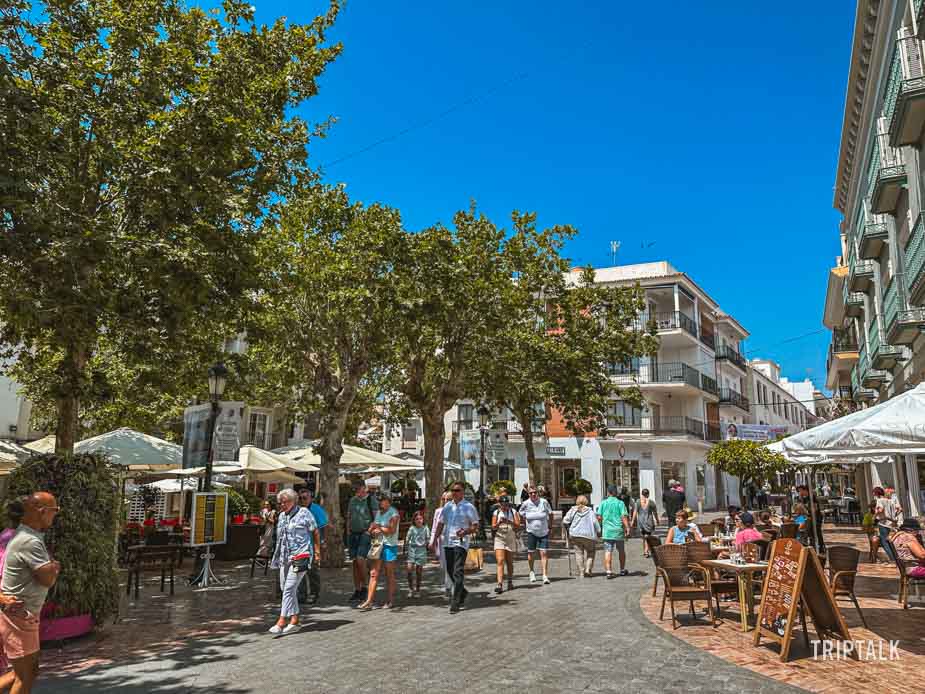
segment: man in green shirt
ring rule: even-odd
[[[602,528],[602,535],[605,552],[605,557],[604,561],[607,579],[614,578],[612,567],[612,554],[615,549],[619,555],[620,570],[619,575],[625,577],[628,573],[625,567],[625,539],[630,533],[627,510],[624,503],[617,497],[619,490],[614,484],[608,487],[608,498],[598,506],[597,516]]]
[[[354,601],[362,599],[366,595],[367,565],[367,558],[371,545],[371,537],[368,531],[374,517],[372,501],[369,496],[365,483],[361,482],[355,488],[355,495],[349,500],[347,509],[348,547],[349,556],[352,562],[355,590],[350,599]]]

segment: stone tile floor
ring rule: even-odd
[[[864,690],[902,694],[925,692],[925,590],[922,601],[913,601],[910,609],[902,610],[897,600],[897,569],[880,554],[881,562],[873,565],[867,562],[868,546],[866,536],[857,528],[826,526],[826,544],[849,544],[862,550],[856,591],[869,628],[864,628],[851,600],[839,599],[839,605],[853,640],[898,641],[898,660],[880,662],[845,660],[814,660],[812,647],[806,647],[801,634],[794,638],[789,663],[781,663],[777,645],[753,646],[753,634],[740,632],[737,602],[721,603],[723,624],[714,630],[702,619],[695,624],[690,622],[689,612],[681,610],[683,625],[673,631],[666,606],[666,619],[660,622],[661,590],[655,599],[651,594],[651,583],[640,599],[644,614],[663,629],[697,648],[745,668],[814,692],[852,692]],[[810,639],[817,639],[809,619]],[[888,646],[884,645],[884,655],[889,656]]]
[[[642,689],[676,693],[746,691],[750,694],[795,692],[799,690],[706,653],[654,626],[640,611],[639,593],[651,584],[650,565],[643,560],[640,541],[628,541],[630,576],[611,580],[570,578],[567,558],[561,548],[554,549],[550,570],[553,585],[528,584],[526,561],[516,561],[516,590],[494,595],[494,566],[489,557],[484,570],[466,578],[471,596],[460,615],[448,615],[437,572],[432,566],[425,573],[425,596],[414,601],[402,594],[395,609],[360,612],[345,603],[351,589],[349,571],[324,570],[321,605],[303,612],[305,627],[298,633],[276,639],[265,633],[278,611],[270,576],[248,579],[246,563],[220,565],[217,572],[227,583],[204,592],[179,587],[174,598],[158,593],[157,578],[146,579],[139,600],[124,601],[121,621],[88,638],[43,651],[42,675],[36,692],[76,694],[106,692],[234,694],[283,690],[333,692],[385,691],[390,694],[461,687],[468,693],[516,690],[539,694],[567,691],[622,692]]]

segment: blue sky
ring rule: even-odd
[[[621,241],[618,264],[666,259],[692,277],[751,332],[747,355],[777,358],[788,377],[823,384],[828,338],[821,325],[827,271],[839,251],[836,211],[831,207],[855,3],[842,0],[798,4],[713,2],[433,2],[349,0],[331,37],[344,43],[344,53],[322,78],[320,95],[301,109],[307,119],[338,118],[327,139],[314,143],[309,157],[324,168],[326,180],[345,182],[354,199],[396,206],[411,230],[447,220],[473,198],[494,221],[505,224],[512,209],[537,211],[540,224],[571,223],[581,231],[567,253],[577,264],[610,265],[609,241]],[[280,15],[303,22],[325,5],[318,0],[299,4],[257,0],[258,19],[267,22]],[[389,141],[361,152],[383,138]]]

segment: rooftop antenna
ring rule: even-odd
[[[612,265],[616,266],[616,257],[619,249],[622,243],[618,241],[610,241],[610,249],[612,257]]]

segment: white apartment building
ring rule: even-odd
[[[738,479],[717,472],[704,461],[707,450],[722,437],[723,423],[750,423],[749,370],[740,346],[749,333],[687,275],[664,261],[596,269],[597,283],[629,287],[638,282],[645,292],[646,308],[633,327],[639,329],[654,325],[661,343],[657,355],[611,366],[615,386],[639,384],[647,403],[640,409],[615,398],[608,410],[608,427],[597,435],[577,437],[566,427],[557,412],[539,405],[533,428],[536,457],[541,466],[540,482],[549,490],[554,507],[562,508],[575,503],[566,490],[569,481],[580,476],[593,484],[592,504],[601,502],[610,483],[628,487],[635,498],[646,487],[658,504],[669,479],[678,479],[684,485],[690,507],[716,508],[738,499]],[[490,436],[491,463],[487,468],[487,480],[512,479],[519,489],[529,478],[523,433],[507,412],[493,412]],[[477,402],[462,399],[446,415],[445,457],[457,461],[459,432],[478,428]],[[421,454],[424,442],[419,418],[402,427],[393,427],[383,438],[383,451],[392,455],[404,451]],[[478,489],[479,470],[466,470],[466,479]]]
[[[749,360],[749,392],[752,403],[751,423],[771,426],[779,429],[782,433],[793,434],[812,426],[815,422],[813,397],[814,387],[810,381],[792,382],[780,376],[781,366],[772,360],[762,359]]]
[[[32,403],[19,393],[20,385],[5,376],[0,375],[0,439],[7,439],[17,441],[28,441],[35,440],[44,436],[44,432],[33,430],[32,425]]]

